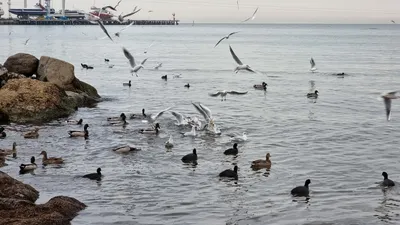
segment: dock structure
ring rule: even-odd
[[[20,19],[0,19],[0,25],[96,25],[98,24],[87,20],[40,20]],[[104,25],[127,25],[133,22],[134,22],[133,25],[179,25],[179,20],[128,20],[121,23],[122,22],[116,21],[110,21],[104,20],[102,21]]]

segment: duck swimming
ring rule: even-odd
[[[123,86],[127,86],[131,87],[131,81],[130,79],[128,83],[123,83]]]
[[[307,179],[304,186],[300,186],[296,187],[295,188],[291,190],[291,194],[296,197],[308,197],[309,195],[309,187],[308,187],[311,182],[310,179]]]
[[[109,121],[109,124],[112,125],[117,126],[122,125],[124,126],[128,124],[127,120],[126,122],[126,118],[125,114],[121,114],[121,120],[119,121]]]
[[[383,172],[382,175],[384,178],[383,183],[382,181],[382,186],[389,187],[395,186],[395,184],[392,180],[388,179],[388,174],[385,172]]]
[[[81,119],[77,120],[79,121],[75,120],[67,120],[66,123],[70,125],[82,125],[83,120]]]
[[[52,157],[48,158],[47,153],[46,151],[42,151],[38,156],[43,155],[42,163],[43,165],[54,164],[63,164],[64,162],[62,158],[60,158]]]
[[[34,131],[30,131],[24,134],[24,138],[29,139],[37,139],[39,136],[39,132],[38,134],[39,128],[35,128],[35,129]]]
[[[81,177],[86,178],[93,180],[101,180],[102,176],[101,172],[101,168],[98,168],[97,171],[97,173],[96,173],[87,174]]]
[[[268,85],[267,84],[266,82],[262,82],[261,86],[260,84],[257,84],[253,86],[253,87],[258,90],[266,90]]]
[[[146,119],[147,115],[145,114],[145,110],[143,107],[142,112],[142,114],[132,114],[130,117],[130,119]]]
[[[238,144],[236,143],[234,143],[233,148],[228,149],[224,151],[224,154],[227,155],[237,155],[238,153],[238,147],[237,149]]]
[[[4,157],[9,155],[13,155],[13,158],[17,158],[16,157],[17,152],[16,147],[17,146],[16,142],[13,142],[13,146],[12,149],[0,149],[0,157]]]
[[[265,160],[261,160],[263,159],[253,161],[251,167],[254,170],[256,170],[264,168],[270,169],[271,165],[270,157],[270,153],[268,153],[266,154],[266,158]]]
[[[122,121],[122,118],[125,117],[126,118],[125,114],[123,113],[121,113],[119,117],[111,117],[107,118],[107,121]]]
[[[0,127],[0,139],[2,139],[6,138],[6,133],[4,132],[4,128],[2,127]]]
[[[37,166],[35,162],[35,158],[33,155],[31,158],[31,164],[21,164],[20,167],[20,172],[25,172],[33,170],[37,168]]]
[[[112,150],[113,151],[117,153],[127,153],[133,151],[138,151],[142,149],[139,148],[131,147],[127,145],[125,146],[118,147]]]
[[[220,173],[219,176],[220,177],[235,178],[233,179],[238,180],[238,167],[236,166],[235,165],[234,170],[228,169]]]
[[[188,154],[182,157],[181,161],[184,163],[197,163],[197,153],[195,148],[194,148],[192,153],[190,154]]]
[[[185,86],[184,84],[184,87],[189,88],[190,88],[190,84],[188,82]]]
[[[168,77],[167,79],[167,75],[165,75],[160,78],[164,80],[167,81]]]
[[[318,92],[319,94],[318,90],[314,90],[316,91],[313,93],[309,93],[307,94],[307,98],[315,99],[318,98]]]
[[[139,133],[146,134],[158,134],[160,129],[160,127],[159,123],[156,123],[155,128],[151,128],[143,129],[140,130]]]
[[[68,133],[70,136],[71,137],[84,137],[86,140],[89,136],[89,133],[87,129],[89,126],[90,125],[86,124],[84,126],[84,131],[68,131]]]

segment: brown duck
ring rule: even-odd
[[[60,158],[52,157],[48,158],[47,153],[46,151],[42,151],[39,156],[42,155],[43,155],[42,163],[43,165],[54,164],[62,164],[64,163],[62,158]]]

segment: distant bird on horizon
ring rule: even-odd
[[[390,21],[394,24],[395,24],[397,23],[393,20]]]
[[[251,69],[249,65],[245,64],[244,65],[236,55],[230,45],[229,44],[230,51],[233,58],[238,65],[235,69],[235,73],[237,73],[241,70],[245,70],[255,73],[255,71]]]
[[[123,51],[125,56],[129,61],[131,68],[131,70],[132,76],[134,72],[138,77],[137,73],[140,69],[144,68],[143,66],[147,60],[149,58],[144,59],[139,65],[137,65],[134,58],[127,49],[123,47]]]
[[[253,14],[252,16],[247,19],[241,22],[246,22],[250,20],[254,20],[256,18],[256,14],[258,10],[258,6],[257,8]]]
[[[230,36],[235,34],[239,32],[238,30],[237,32],[233,32],[229,34],[226,36],[225,36],[219,40],[215,46],[214,47],[214,48],[220,44],[218,43],[220,43],[225,39],[227,39],[228,40]]]
[[[387,120],[388,122],[391,118],[391,105],[392,99],[395,99],[400,98],[400,96],[396,95],[399,91],[394,91],[385,94],[381,96],[384,100],[385,107]]]

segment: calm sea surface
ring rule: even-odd
[[[175,26],[134,26],[127,30],[114,43],[104,38],[104,34],[98,26],[0,26],[0,61],[17,52],[28,52],[38,57],[45,55],[62,59],[75,65],[75,73],[78,78],[95,86],[104,100],[95,108],[81,108],[71,118],[82,119],[89,124],[90,140],[68,138],[67,130],[83,129],[75,126],[60,125],[57,121],[42,126],[38,140],[24,140],[20,132],[8,131],[8,138],[0,141],[0,147],[10,147],[15,140],[18,145],[19,157],[1,170],[40,190],[39,204],[58,194],[72,196],[87,204],[88,208],[73,220],[73,224],[307,224],[400,224],[400,190],[396,188],[384,193],[379,187],[382,171],[386,171],[393,180],[400,181],[399,147],[400,143],[400,102],[393,101],[392,121],[386,122],[383,101],[378,97],[383,91],[400,90],[400,26],[392,25],[206,25],[196,24]],[[137,130],[148,126],[140,121],[129,120],[127,128],[107,126],[106,117],[139,112],[144,108],[150,113],[173,106],[173,110],[191,116],[199,115],[190,102],[200,102],[211,109],[222,132],[222,136],[211,136],[201,133],[195,138],[181,137],[181,132],[188,132],[191,128],[178,128],[172,115],[166,112],[160,120],[162,131],[158,136],[140,135]],[[50,156],[63,157],[67,163],[61,168],[38,168],[34,174],[18,175],[19,163],[29,163],[30,157],[36,156],[44,149]],[[121,46],[125,46],[139,61],[149,57],[138,78],[130,75],[128,63],[122,52]],[[232,145],[227,134],[248,132],[248,141],[239,145],[239,156],[224,156],[223,151]],[[305,179],[311,179],[309,202],[295,201],[289,194],[293,187],[304,184]],[[260,73],[233,72],[235,64],[229,52],[229,43],[242,61],[250,65]],[[272,169],[255,172],[250,169],[251,160],[264,159],[266,152],[271,153]],[[239,166],[239,182],[219,181],[218,173],[235,165]],[[245,96],[227,96],[227,101],[209,97],[207,93],[223,90],[250,91]],[[141,147],[142,151],[126,155],[116,154],[110,150],[121,143]],[[100,166],[105,177],[100,183],[76,177],[94,171]],[[180,158],[197,149],[199,159],[197,167],[183,165]],[[321,95],[315,105],[306,98],[311,79]],[[233,31],[241,31],[214,49],[219,38]],[[175,148],[167,152],[164,145],[170,134],[174,136]],[[256,91],[252,86],[264,81],[268,83],[268,92]],[[316,60],[318,73],[310,73],[309,61],[312,56]],[[92,65],[96,68],[89,71],[81,70],[80,62]],[[109,25],[108,29],[112,34],[123,27]],[[111,69],[103,62],[106,57],[116,66]],[[350,74],[344,78],[338,78],[332,74],[343,72]],[[133,80],[131,88],[121,86],[129,80]],[[183,74],[181,79],[172,79],[173,74]],[[153,69],[159,62],[164,64],[158,71]],[[169,74],[167,83],[159,77]],[[183,88],[186,83],[190,83],[191,89]],[[23,45],[29,37],[28,45]]]

